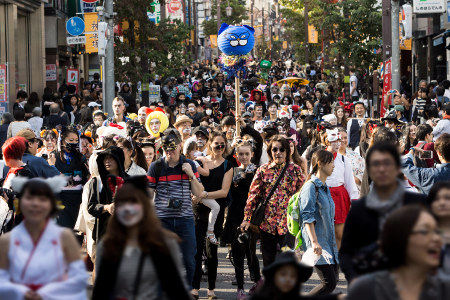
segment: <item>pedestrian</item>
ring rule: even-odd
[[[444,277],[442,278],[450,279],[450,181],[442,181],[433,185],[428,196],[428,203],[431,207],[431,211],[436,218],[440,229],[442,232],[443,248],[442,261],[439,271],[439,276]]]
[[[449,298],[450,283],[432,275],[439,267],[442,241],[437,223],[435,219],[428,210],[419,206],[407,206],[394,211],[385,221],[380,239],[381,249],[386,258],[389,269],[365,275],[358,279],[350,287],[347,300],[357,299],[430,299],[443,300]]]
[[[345,223],[341,247],[339,251],[339,256],[340,266],[349,284],[356,278],[361,275],[385,267],[381,262],[377,260],[373,263],[372,258],[379,250],[377,241],[378,241],[382,227],[387,217],[396,209],[405,205],[416,204],[425,204],[425,197],[422,195],[405,191],[402,181],[398,177],[400,173],[400,159],[397,148],[390,143],[384,143],[380,142],[372,146],[368,151],[366,157],[366,166],[368,174],[372,181],[370,188],[370,192],[365,196],[358,200],[353,202]]]
[[[157,217],[161,220],[163,227],[177,234],[182,241],[180,245],[181,251],[183,255],[183,261],[186,272],[186,281],[190,290],[195,268],[196,236],[191,194],[201,196],[204,190],[203,186],[200,182],[198,173],[194,163],[181,156],[181,134],[172,128],[164,131],[162,135],[162,146],[165,156],[152,163],[147,174],[149,178],[150,198],[154,200]]]
[[[43,124],[42,113],[42,109],[39,107],[35,107],[32,112],[32,117],[28,119],[28,123],[30,124],[31,128],[35,133],[38,137],[39,135]]]
[[[97,273],[93,291],[93,299],[172,299],[176,300],[191,299],[182,275],[183,271],[181,254],[178,244],[179,239],[174,233],[164,229],[155,212],[154,208],[150,203],[150,195],[147,188],[148,184],[145,175],[127,178],[125,182],[116,192],[115,201],[115,210],[112,218],[110,218],[106,232],[97,249],[96,269]]]
[[[435,147],[436,152],[441,164],[434,168],[422,168],[414,166],[414,162],[413,161],[414,155],[418,156],[424,151],[421,149],[416,147],[412,148],[402,161],[402,171],[409,181],[411,181],[423,194],[428,194],[434,183],[441,181],[448,180],[450,177],[450,134],[444,133],[436,140]]]
[[[72,230],[61,228],[51,219],[57,213],[57,200],[55,196],[67,182],[59,176],[54,178],[45,180],[36,178],[32,179],[15,178],[12,183],[14,190],[20,191],[18,196],[20,209],[25,219],[10,232],[0,237],[0,299],[16,300],[29,299],[77,299],[82,300],[87,299],[87,282],[88,276],[83,262],[80,258],[80,247],[73,234]]]
[[[334,158],[334,163],[335,167],[331,175],[327,179],[327,186],[329,187],[335,206],[335,230],[336,242],[339,250],[341,245],[344,223],[350,209],[351,204],[351,200],[355,200],[359,199],[359,192],[354,177],[350,160],[340,153],[338,152],[341,145],[341,139],[339,134],[339,130],[336,128],[332,130],[327,129],[325,135],[325,143],[327,151],[331,152]]]
[[[116,146],[111,146],[106,149],[98,153],[96,161],[98,169],[99,177],[96,178],[96,182],[92,182],[92,189],[89,193],[88,210],[89,213],[96,218],[92,237],[95,241],[99,241],[105,232],[108,221],[110,217],[113,213],[115,208],[114,201],[114,197],[116,190],[122,183],[124,178],[128,177],[124,169],[124,155],[122,150]]]
[[[302,287],[302,284],[308,280],[312,274],[313,270],[311,267],[299,262],[293,252],[282,252],[272,264],[263,269],[265,280],[264,284],[259,292],[249,299],[254,300],[294,300],[333,299],[337,299],[336,296],[320,297],[315,297],[301,296],[300,291]]]
[[[302,222],[300,225],[301,233],[304,243],[303,247],[305,251],[312,248],[315,254],[320,257],[314,267],[319,276],[321,282],[307,294],[311,296],[317,296],[330,294],[335,289],[338,277],[338,249],[335,237],[335,205],[330,190],[326,184],[327,178],[331,176],[335,167],[335,161],[333,155],[329,151],[323,150],[318,150],[313,154],[311,163],[312,169],[308,179],[301,189],[300,193],[296,195],[300,212]],[[322,255],[323,249],[331,255],[330,264],[326,261]]]
[[[206,263],[208,270],[208,299],[217,299],[214,292],[217,275],[218,261],[217,252],[219,243],[216,237],[221,237],[223,230],[223,226],[225,207],[229,204],[227,199],[232,179],[232,164],[225,158],[228,152],[228,148],[225,135],[222,132],[214,131],[209,136],[208,156],[206,156],[205,163],[209,171],[209,175],[200,177],[204,187],[204,192],[199,196],[193,196],[194,205],[195,223],[197,245],[196,260],[196,266],[192,284],[193,288],[192,293],[195,299],[199,292],[202,273],[202,259],[203,249],[206,247],[207,258]],[[212,201],[216,202],[211,205]]]
[[[7,138],[13,137],[16,136],[19,131],[26,128],[31,128],[31,125],[26,121],[25,120],[25,113],[24,109],[19,107],[13,111],[14,121],[10,123],[9,128],[8,126]]]
[[[69,228],[73,228],[76,222],[80,206],[83,186],[86,182],[88,178],[88,171],[86,165],[86,160],[80,152],[80,144],[78,132],[71,128],[67,128],[60,134],[58,152],[52,157],[56,169],[67,177],[68,183],[61,193],[60,197],[64,208],[58,212],[57,221],[58,225]]]
[[[237,285],[237,299],[246,299],[247,296],[244,289],[244,261],[246,257],[251,279],[255,283],[249,292],[254,293],[256,289],[262,285],[263,281],[261,277],[259,262],[256,252],[256,245],[258,237],[258,232],[252,231],[241,231],[240,226],[244,217],[244,211],[247,201],[248,193],[257,167],[251,163],[252,157],[254,154],[252,144],[247,141],[242,141],[237,144],[235,148],[237,160],[240,164],[240,166],[233,168],[233,182],[230,189],[232,201],[229,206],[223,235],[222,236],[224,242],[231,245],[231,250]]]
[[[137,142],[137,146],[140,147],[144,155],[146,164],[146,168],[143,168],[148,171],[150,167],[151,163],[155,161],[157,157],[156,148],[154,139],[144,138],[145,139],[141,139]],[[141,162],[140,164],[142,168],[143,167]]]
[[[57,131],[55,130],[44,130],[42,131],[41,131],[39,136],[41,137],[43,145],[38,151],[36,154],[37,157],[43,157],[43,158],[48,160],[49,159],[51,154],[55,154],[57,150]]]
[[[260,201],[268,203],[264,210],[264,216],[262,222],[256,226],[259,228],[261,238],[261,249],[264,267],[270,265],[275,259],[277,251],[277,247],[282,248],[284,244],[285,237],[288,232],[287,223],[287,208],[290,197],[299,191],[304,181],[304,176],[300,167],[290,162],[290,149],[288,141],[280,136],[276,135],[272,137],[268,146],[268,154],[270,162],[259,167],[252,182],[244,214],[244,219],[240,227],[244,230],[250,229],[251,222],[255,209]]]
[[[130,176],[146,175],[147,171],[142,167],[137,165],[134,160],[134,157],[139,157],[141,162],[145,160],[145,156],[141,149],[135,145],[134,141],[130,138],[120,138],[117,142],[117,146],[123,150],[125,158],[124,164],[125,172]]]

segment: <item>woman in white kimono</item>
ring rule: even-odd
[[[83,262],[80,258],[80,248],[71,230],[60,227],[50,218],[57,212],[57,203],[55,195],[67,183],[63,177],[56,177],[45,180],[36,178],[31,180],[18,177],[12,180],[13,190],[20,191],[19,198],[19,207],[24,217],[23,221],[10,232],[0,237],[0,299],[17,300],[55,300],[59,299],[72,300],[82,300],[87,299],[86,289],[88,276]]]

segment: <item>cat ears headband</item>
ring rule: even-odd
[[[18,176],[20,177],[14,177],[11,181],[11,186],[14,192],[22,193],[23,192],[23,188],[26,183],[30,181],[37,181],[46,184],[50,187],[54,194],[59,194],[63,188],[67,185],[67,179],[69,179],[65,176],[56,176],[49,178],[45,179],[41,178],[36,178],[30,179],[26,177],[22,177]]]

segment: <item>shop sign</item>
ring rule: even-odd
[[[56,64],[46,64],[46,81],[56,81],[57,79],[57,69]]]
[[[446,11],[446,9],[445,0],[413,0],[413,13],[421,14],[442,13]]]

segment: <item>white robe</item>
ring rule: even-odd
[[[35,291],[45,300],[82,300],[87,299],[86,289],[88,277],[84,264],[80,259],[67,265],[62,248],[61,241],[62,228],[56,225],[54,221],[50,220],[47,225],[35,246],[23,222],[16,227],[11,232],[8,255],[9,265],[9,270],[0,269],[0,299],[17,300],[22,300],[26,292],[34,287]]]

